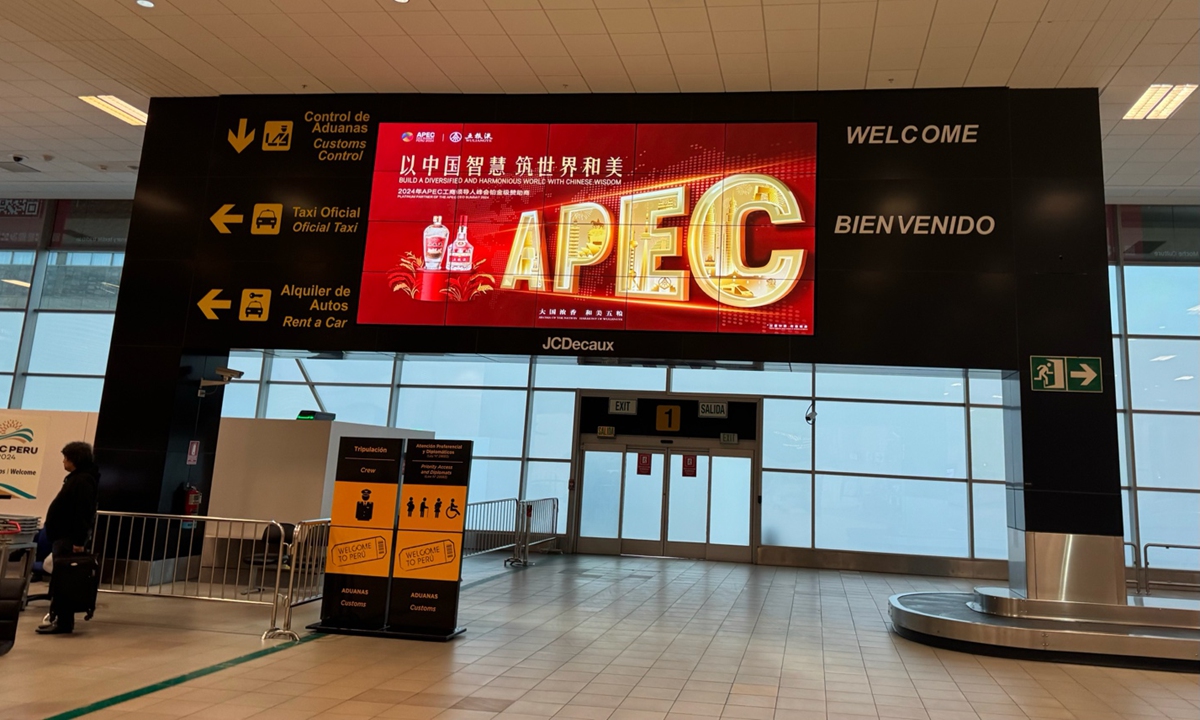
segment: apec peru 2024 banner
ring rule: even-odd
[[[358,321],[362,323],[572,329],[805,334],[813,333],[816,163],[815,123],[628,125],[557,125],[384,123],[380,126]]]

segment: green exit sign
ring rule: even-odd
[[[1031,356],[1031,389],[1035,391],[1098,393],[1103,392],[1101,359],[1096,357],[1048,356]]]

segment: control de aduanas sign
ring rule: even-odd
[[[47,419],[18,411],[0,411],[0,497],[16,497],[30,500],[36,497],[43,459],[42,444],[47,437]]]

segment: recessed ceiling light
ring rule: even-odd
[[[1122,118],[1126,120],[1167,119],[1196,89],[1198,85],[1192,84],[1174,85],[1166,84],[1152,84],[1142,95],[1127,112]]]
[[[139,109],[114,96],[108,95],[98,96],[79,96],[79,99],[131,125],[144,126],[147,120],[147,114]]]
[[[398,3],[404,4],[408,2],[408,0],[394,0]]]
[[[150,0],[136,0],[136,4],[142,7],[147,8],[151,8],[155,7],[155,3]]]

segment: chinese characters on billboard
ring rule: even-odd
[[[573,329],[803,334],[813,333],[816,161],[815,123],[634,125],[380,124],[359,313],[360,323]]]

